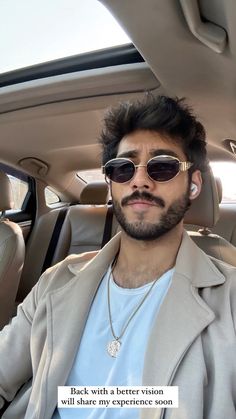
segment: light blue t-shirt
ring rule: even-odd
[[[69,376],[66,385],[71,386],[135,386],[142,385],[142,378],[144,359],[148,339],[153,322],[170,285],[174,269],[169,270],[156,282],[152,290],[131,321],[121,339],[121,347],[116,358],[111,357],[107,351],[107,343],[114,339],[112,335],[109,321],[107,287],[111,270],[111,266],[103,279],[93,302],[85,327],[79,349]],[[110,288],[110,299],[112,322],[115,333],[118,337],[132,314],[152,285],[152,283],[133,289],[120,288],[111,277]],[[71,418],[92,419],[136,419],[138,415],[138,408],[119,408],[115,409],[105,408],[61,408],[56,410],[53,419],[67,419]]]

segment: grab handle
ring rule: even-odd
[[[224,50],[226,45],[227,35],[225,30],[219,26],[213,23],[209,22],[203,22],[200,15],[198,4],[197,0],[179,0],[186,20],[190,30],[194,36],[204,44],[210,48],[214,51],[221,54]]]

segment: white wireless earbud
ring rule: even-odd
[[[197,185],[193,183],[191,183],[191,185],[190,190],[192,194],[193,194],[197,193],[198,189]]]

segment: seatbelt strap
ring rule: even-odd
[[[102,241],[101,248],[105,246],[106,243],[111,239],[112,231],[113,212],[113,207],[111,204],[108,208],[106,216],[104,230],[103,237]]]
[[[68,208],[69,207],[63,207],[59,212],[53,231],[48,247],[44,262],[42,269],[41,274],[48,268],[51,266],[53,258],[56,248],[60,234],[65,218]]]

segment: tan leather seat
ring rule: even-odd
[[[219,204],[222,192],[219,183],[217,190],[217,185],[211,170],[211,169],[203,175],[203,184],[201,193],[193,202],[190,208],[187,212],[184,219],[185,227],[191,237],[198,246],[209,255],[235,266],[236,266],[236,247],[220,236],[212,233],[211,229],[215,226],[219,218]],[[193,231],[196,230],[193,226],[198,226],[198,231]]]
[[[13,206],[12,192],[10,182],[8,178],[4,172],[0,171],[0,210],[1,214],[0,219],[0,329],[6,324],[7,324],[13,315],[15,299],[23,266],[25,253],[25,246],[23,236],[21,229],[17,224],[10,221],[4,217],[5,211],[11,209]]]
[[[108,189],[108,185],[104,182],[94,182],[87,185],[83,190],[80,196],[80,204],[69,208],[64,222],[53,260],[53,265],[68,255],[74,253],[78,254],[88,251],[97,250],[101,248],[103,237],[106,217],[107,213]]]
[[[233,202],[224,202],[220,207],[220,218],[215,226],[212,230],[213,233],[222,236],[227,240],[233,245],[236,246],[236,204],[233,200]],[[216,177],[217,185],[217,189],[220,196],[220,202],[221,204],[222,196],[222,186],[221,182],[218,177],[217,179]]]

